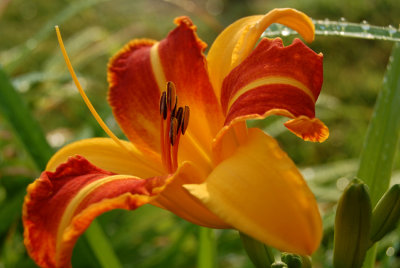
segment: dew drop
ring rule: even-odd
[[[285,29],[282,30],[281,33],[282,36],[288,36],[290,34],[289,30],[285,28]]]
[[[389,256],[393,256],[395,253],[395,249],[392,247],[388,247],[386,251],[386,255]]]
[[[397,31],[392,25],[389,25],[388,28],[389,28],[388,31],[390,36],[392,37]]]
[[[346,19],[343,17],[341,17],[340,20],[342,22],[346,22]]]
[[[362,26],[361,26],[364,31],[368,31],[370,28],[370,26],[366,20],[363,20],[362,22]]]

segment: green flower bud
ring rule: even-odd
[[[361,267],[365,257],[366,252],[370,244],[369,236],[371,221],[371,205],[367,187],[362,181],[355,179],[348,186],[343,193],[338,203],[335,221],[334,246],[333,264],[335,268],[354,268]]]
[[[396,184],[391,187],[380,200],[374,209],[372,215],[370,238],[373,243],[377,242],[390,232],[395,229],[400,218],[400,185]]]
[[[289,253],[282,253],[282,254],[281,258],[283,262],[287,264],[288,268],[301,268],[302,266],[302,260],[301,256],[295,254]]]

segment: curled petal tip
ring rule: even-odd
[[[329,136],[329,130],[325,124],[317,118],[310,118],[306,116],[301,116],[286,122],[284,125],[292,132],[299,137],[306,141],[318,142],[323,143]]]

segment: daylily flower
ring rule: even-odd
[[[23,221],[25,229],[25,244],[31,257],[42,267],[68,267],[75,242],[95,217],[104,212],[118,208],[133,210],[148,203],[170,211],[195,224],[212,228],[234,228],[278,249],[305,255],[311,254],[318,247],[322,233],[321,219],[315,199],[295,165],[272,138],[259,129],[248,129],[245,123],[246,119],[261,119],[273,114],[289,117],[285,125],[292,132],[305,140],[322,142],[328,135],[327,127],[315,116],[315,106],[322,84],[322,54],[316,54],[298,39],[288,46],[284,46],[281,39],[263,39],[255,46],[264,30],[272,23],[281,23],[295,30],[308,42],[314,39],[314,26],[307,16],[293,9],[276,9],[267,14],[242,18],[228,27],[217,37],[206,57],[203,53],[207,45],[196,36],[196,28],[187,16],[174,19],[177,26],[164,40],[137,39],[130,42],[112,58],[109,64],[108,78],[110,86],[108,99],[116,119],[129,141],[101,138],[86,139],[63,147],[50,160],[45,171],[28,188],[23,208]]]

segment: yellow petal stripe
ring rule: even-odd
[[[161,62],[159,57],[158,48],[159,43],[156,43],[151,47],[150,52],[150,56],[151,64],[154,76],[156,80],[158,86],[161,94],[164,90],[166,90],[166,84],[167,82],[162,67]]]

